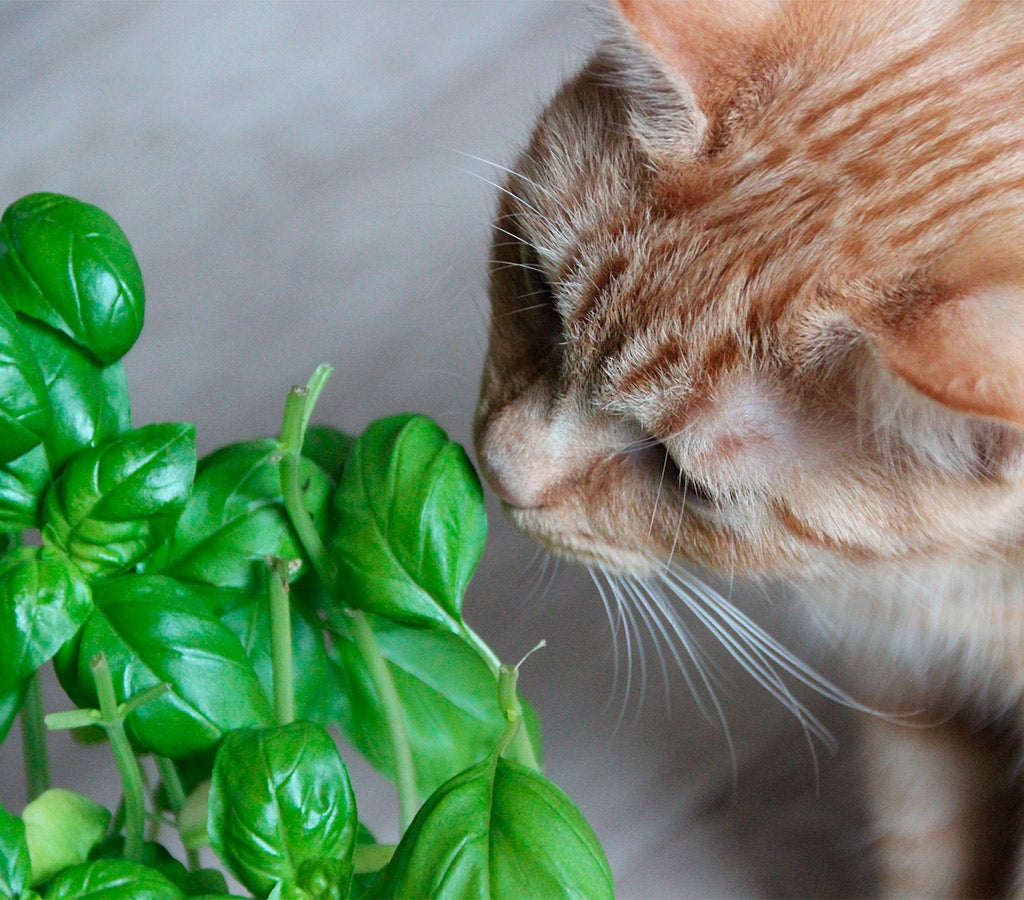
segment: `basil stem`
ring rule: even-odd
[[[145,797],[142,773],[124,728],[124,711],[118,708],[109,666],[105,654],[99,653],[91,660],[90,665],[96,685],[101,718],[98,722],[106,732],[122,782],[125,814],[125,831],[124,858],[141,863],[144,841],[145,813]]]
[[[175,817],[176,824],[186,797],[179,773],[173,761],[166,756],[154,755],[155,763],[161,779],[167,801]],[[186,847],[185,851],[187,863],[189,870],[194,871],[200,868],[201,863],[198,851]]]
[[[295,704],[294,671],[290,603],[289,574],[290,562],[277,557],[271,557],[266,560],[269,567],[269,583],[274,712],[277,725],[286,725],[295,720]]]
[[[46,736],[43,721],[41,689],[38,671],[27,679],[26,692],[21,711],[21,721],[27,800],[32,801],[50,787],[50,780]]]
[[[337,596],[337,570],[312,522],[304,503],[301,485],[301,452],[307,427],[317,399],[332,371],[330,366],[322,363],[315,371],[305,387],[292,388],[286,399],[280,439],[282,492],[287,513],[310,560],[319,577],[332,595]],[[404,829],[410,824],[419,805],[411,747],[399,697],[372,630],[361,612],[352,611],[353,631],[358,648],[367,666],[385,718],[396,772],[400,817]]]
[[[336,569],[304,505],[301,481],[301,452],[307,426],[317,399],[331,373],[331,366],[322,363],[316,370],[305,387],[295,387],[289,393],[286,399],[280,439],[280,469],[282,493],[286,509],[300,541],[317,573],[327,588],[334,594],[336,587]]]
[[[391,676],[372,629],[361,611],[353,610],[351,614],[352,632],[357,646],[370,675],[387,727],[394,763],[402,829],[407,828],[414,818],[419,805],[413,757],[401,702]]]
[[[488,666],[498,683],[499,696],[502,701],[502,709],[506,716],[513,713],[518,720],[522,718],[522,708],[516,688],[518,668],[515,669],[516,677],[511,679],[511,690],[507,688],[509,676],[506,669],[491,649],[475,631],[465,621],[459,621],[458,626],[461,634]],[[541,772],[541,767],[533,743],[525,727],[516,729],[512,735],[507,749],[514,760],[536,772]]]

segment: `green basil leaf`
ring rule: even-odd
[[[443,782],[489,753],[506,724],[498,706],[495,678],[476,652],[459,637],[449,632],[427,629],[411,629],[382,618],[367,616],[398,693],[410,738],[419,796],[426,797]],[[395,774],[388,730],[370,674],[350,632],[342,630],[343,623],[337,622],[335,649],[349,682],[340,695],[345,700],[339,723],[345,736],[383,775],[394,780]]]
[[[14,312],[0,299],[0,462],[8,462],[22,455],[41,442],[50,427],[51,403],[37,359],[25,337]]]
[[[18,900],[31,883],[31,866],[28,845],[26,839],[24,822],[19,818],[10,814],[0,807],[0,897]]]
[[[105,859],[73,867],[63,872],[55,878],[44,895],[44,900],[185,900],[185,894],[161,873],[142,864],[125,860]]]
[[[334,498],[339,517],[336,536],[331,545],[346,604],[413,625],[439,624],[449,628],[460,619],[463,594],[481,556],[486,537],[486,518],[479,479],[461,446],[448,440],[441,428],[423,416],[401,415],[372,423],[354,444]]]
[[[131,427],[130,404],[126,377],[121,363],[103,365],[62,333],[32,319],[21,317],[21,330],[38,362],[53,409],[51,426],[44,440],[51,469],[56,471],[80,449],[96,445],[125,432]]]
[[[85,449],[72,458],[46,494],[43,509],[43,542],[60,547],[89,575],[116,574],[145,559],[171,533],[189,495],[195,470],[194,427],[186,424],[158,424],[136,429],[94,448]]]
[[[41,513],[43,498],[52,481],[51,474],[44,445],[40,444],[13,461],[0,465],[0,532],[19,531],[40,527]]]
[[[297,717],[327,727],[338,721],[343,703],[344,680],[336,662],[328,654],[319,617],[292,592],[291,611],[294,694]],[[273,696],[273,680],[269,599],[267,595],[235,594],[230,604],[218,615],[239,639],[248,656],[268,698]]]
[[[331,737],[320,726],[299,721],[278,728],[233,731],[226,737],[216,757],[212,781],[209,822],[211,844],[222,861],[254,893],[265,895],[280,881],[295,881],[307,860],[335,860],[345,865],[351,878],[351,861],[357,826],[355,802],[346,768]]]
[[[162,845],[153,841],[144,841],[140,863],[162,875],[189,897],[199,894],[227,894],[226,880],[220,871],[212,869],[198,869],[191,872]],[[125,842],[123,835],[118,834],[109,838],[91,854],[91,859],[123,859]]]
[[[159,551],[147,567],[151,571],[161,571],[180,579],[263,593],[267,583],[266,555],[289,559],[301,557],[302,551],[284,509],[280,483],[280,468],[277,441],[267,439],[224,447],[200,461],[191,495],[168,544]],[[302,470],[306,504],[320,529],[324,530],[331,486],[325,474],[312,462],[304,461]]]
[[[23,704],[29,680],[24,680],[10,691],[0,694],[0,744],[4,741]]]
[[[107,364],[118,361],[136,341],[143,325],[144,293],[141,273],[127,238],[111,217],[97,207],[57,194],[32,194],[9,206],[0,220],[0,294],[13,309],[63,332]]]
[[[351,450],[355,442],[355,438],[327,425],[318,424],[307,427],[302,449],[302,455],[316,463],[335,483],[339,480]]]
[[[111,817],[109,811],[78,793],[63,789],[49,789],[27,805],[22,812],[28,849],[30,855],[33,886],[44,883],[66,868],[84,862],[93,848],[103,839]]]
[[[312,900],[344,900],[348,896],[353,874],[351,862],[343,862],[339,860],[311,859],[302,863],[299,869],[297,883]]]
[[[69,653],[60,653],[54,662],[63,686],[81,706],[97,706],[89,662],[100,651],[107,655],[119,703],[165,681],[171,687],[166,694],[132,712],[125,721],[128,732],[144,749],[175,759],[210,750],[230,729],[268,724],[272,709],[236,636],[209,611],[207,598],[185,585],[160,575],[128,575],[94,582],[94,609]]]
[[[608,862],[592,830],[568,797],[543,776],[510,760],[491,757],[453,778],[427,800],[402,838],[391,862],[371,888],[371,897],[424,897],[447,896],[490,898],[563,897],[594,899],[614,896],[614,886]]]
[[[68,558],[36,548],[26,547],[6,558],[0,566],[0,644],[5,650],[0,656],[0,692],[18,691],[23,680],[33,674],[37,668],[52,657],[79,629],[92,609],[91,592],[83,574]]]

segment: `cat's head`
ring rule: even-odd
[[[612,36],[548,107],[507,180],[494,226],[490,338],[475,429],[482,470],[519,527],[558,553],[605,568],[642,572],[682,557],[719,570],[792,576],[827,571],[832,563],[894,561],[1003,552],[1020,542],[1024,445],[1024,18],[1018,4],[792,2],[620,0]]]

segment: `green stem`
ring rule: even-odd
[[[280,439],[280,471],[282,492],[287,512],[303,547],[324,585],[333,593],[337,579],[336,568],[329,556],[306,508],[302,488],[301,452],[308,423],[317,399],[331,372],[330,366],[322,365],[315,370],[306,387],[293,387],[286,399]]]
[[[38,671],[27,680],[25,696],[20,714],[21,718],[23,752],[28,801],[33,800],[50,787],[50,780],[46,731],[44,726],[41,688]]]
[[[467,623],[460,621],[459,626],[464,638],[475,650],[491,671],[498,682],[499,695],[507,689],[503,684],[503,677],[507,678],[506,669],[493,651]],[[526,727],[516,729],[510,743],[509,751],[512,759],[535,771],[540,772],[541,768],[533,743]],[[522,707],[516,688],[516,679],[513,678],[511,692],[503,701],[518,718],[522,719]],[[502,706],[503,712],[507,706]]]
[[[125,833],[124,856],[128,860],[141,861],[145,834],[145,794],[142,773],[124,729],[123,714],[116,701],[109,665],[104,654],[98,653],[90,663],[96,685],[101,716],[100,723],[107,734],[122,783],[125,814]]]
[[[287,512],[306,553],[323,584],[333,596],[337,596],[337,569],[314,526],[305,504],[302,488],[301,467],[301,452],[307,427],[317,399],[331,373],[330,366],[321,365],[316,370],[305,387],[292,388],[286,399],[280,438],[280,471],[282,492]],[[362,612],[353,611],[350,621],[356,644],[367,667],[381,706],[389,737],[395,769],[400,814],[403,830],[412,822],[419,804],[412,751],[400,699],[371,627]]]
[[[287,725],[295,720],[294,670],[288,575],[289,563],[281,558],[267,559],[271,568],[269,579],[273,687],[275,718],[278,725]]]
[[[181,779],[176,767],[171,759],[163,756],[155,756],[155,761],[168,802],[177,821],[181,809],[185,802],[186,797]],[[186,860],[189,870],[194,871],[199,869],[202,864],[197,850],[186,849]]]
[[[351,615],[352,631],[361,656],[367,667],[377,695],[387,728],[394,762],[401,821],[403,832],[414,819],[418,806],[418,793],[416,785],[415,769],[408,732],[396,688],[372,629],[361,611],[353,611]]]

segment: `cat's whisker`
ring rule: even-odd
[[[612,573],[605,573],[614,598],[625,641],[626,660],[625,671],[625,681],[622,702],[615,727],[616,731],[620,727],[625,718],[632,692],[635,667],[639,664],[640,696],[644,697],[646,686],[646,657],[636,621],[629,603],[624,594],[623,580]]]
[[[817,778],[818,764],[815,739],[833,754],[837,748],[837,741],[825,725],[793,693],[775,666],[789,672],[789,651],[782,648],[741,613],[705,585],[693,578],[674,582],[667,573],[663,573],[663,582],[668,590],[681,600],[693,614],[720,642],[726,650],[756,682],[794,716],[803,731]]]
[[[557,579],[561,563],[561,557],[548,553],[548,562],[553,563],[549,566],[545,565],[545,574],[547,574],[546,582],[540,595],[540,600],[543,601],[547,599]],[[549,567],[551,572],[546,573]]]
[[[543,270],[540,266],[535,266],[516,261],[501,261],[493,264],[493,271],[502,271],[510,269],[517,269],[534,272],[540,274],[545,274]]]
[[[669,678],[667,662],[662,647],[663,640],[659,640],[660,629],[657,617],[653,614],[646,596],[636,579],[626,578],[621,581],[628,601],[632,601],[632,607],[636,612],[651,638],[663,680],[664,692],[667,705],[669,692]],[[644,701],[645,693],[643,692],[636,710],[637,717]],[[671,710],[667,707],[666,714],[671,715]],[[638,640],[642,639],[638,633]]]
[[[609,594],[613,604],[607,606],[610,624],[612,628],[615,657],[613,687],[606,708],[610,708],[612,702],[620,690],[620,674],[622,670],[622,662],[623,650],[625,657],[625,683],[622,692],[623,696],[617,720],[616,729],[624,718],[632,683],[633,659],[632,639],[623,608],[623,601],[616,577],[611,573],[598,570],[604,576],[608,589],[608,596],[602,590],[602,597],[607,603]],[[623,644],[619,644],[619,634],[621,628]]]
[[[609,579],[609,575],[602,570],[594,567],[588,567],[587,570],[598,591],[607,619],[612,642],[613,668],[613,682],[609,702],[617,693],[620,675],[619,624],[621,620],[617,610],[613,610],[612,604],[598,575],[603,575]]]
[[[721,727],[728,748],[734,781],[738,772],[738,763],[731,731],[716,689],[720,685],[720,669],[690,633],[687,627],[661,590],[661,582],[642,579],[636,583],[647,596],[649,605],[658,620],[658,627],[671,651],[674,660],[702,716],[710,723],[716,723]],[[697,674],[700,684],[695,680],[677,647],[682,648]],[[712,705],[713,714],[702,698],[701,687]]]
[[[466,169],[462,169],[464,173],[479,180],[518,203],[539,219],[551,232],[555,236],[561,239],[564,243],[567,239],[562,225],[556,222],[527,200],[504,185]]]
[[[651,517],[649,522],[648,533],[649,538],[653,534],[655,523],[657,519],[657,514],[666,475],[668,468],[669,459],[667,453],[663,460],[662,469],[659,480]]]
[[[546,302],[521,307],[494,317],[494,320],[498,320],[512,317],[524,313],[540,309],[546,309],[550,308],[550,304]]]
[[[569,209],[557,196],[549,186],[541,184],[522,173],[493,161],[461,151],[455,151],[461,156],[491,167],[524,182],[542,193],[554,202],[562,213],[568,217],[570,213]]]

